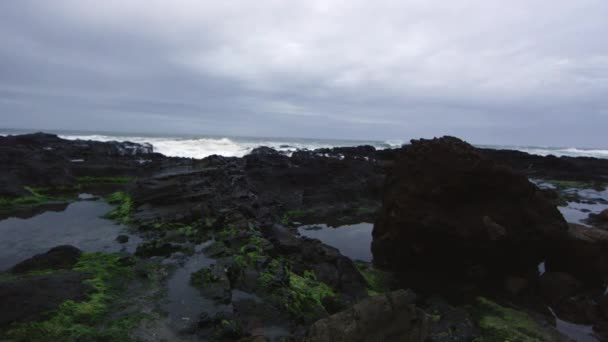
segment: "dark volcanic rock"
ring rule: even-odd
[[[305,238],[298,239],[294,233],[279,225],[275,225],[267,234],[270,241],[274,243],[277,249],[281,252],[291,256],[292,261],[295,261],[294,270],[301,273],[308,269],[312,269],[319,280],[338,290],[342,293],[354,299],[367,297],[366,281],[360,273],[352,260],[342,255],[336,248],[325,245],[318,240]]]
[[[129,236],[127,235],[121,234],[116,237],[116,241],[119,243],[123,244],[128,242],[129,240]]]
[[[169,243],[162,240],[151,240],[143,242],[137,246],[135,253],[136,256],[143,257],[162,256],[169,257],[172,253],[183,250],[181,246]]]
[[[523,176],[513,173],[509,168],[499,165],[470,145],[456,138],[445,137],[440,139],[412,141],[411,145],[404,148],[387,177],[382,210],[374,226],[372,249],[375,263],[397,270],[420,269],[454,280],[465,278],[477,283],[495,278],[500,281],[505,275],[533,273],[538,265],[551,251],[555,241],[565,238],[567,225],[560,213],[542,194],[540,190]]]
[[[67,300],[73,300],[77,301],[86,299],[86,295],[94,289],[91,286],[82,282],[88,276],[82,272],[68,271],[62,271],[56,273],[26,277],[22,279],[6,280],[0,282],[0,327],[6,326],[12,322],[18,321],[23,322],[33,320],[38,318],[47,311],[55,309],[62,303]]]
[[[552,155],[546,156],[534,155],[519,151],[510,150],[482,149],[483,153],[490,158],[494,160],[510,166],[513,169],[531,178],[537,178],[559,180],[568,180],[590,182],[604,183],[608,182],[608,159],[603,159],[587,157],[566,157],[568,156],[557,157]]]
[[[561,272],[545,272],[540,278],[540,282],[539,282],[541,294],[545,299],[547,303],[554,307],[560,303],[564,299],[576,294],[578,290],[582,287],[582,283],[569,274]]]
[[[85,176],[139,176],[158,166],[159,162],[167,158],[159,154],[153,153],[151,145],[126,142],[103,142],[75,140],[64,140],[55,135],[40,133],[0,137],[0,164],[4,166],[0,171],[0,196],[15,197],[29,194],[24,186],[47,187],[74,186],[77,182],[76,177]]]
[[[51,249],[45,253],[36,255],[15,265],[11,268],[11,272],[17,274],[25,273],[38,270],[46,270],[51,269],[55,270],[60,269],[70,269],[77,263],[82,252],[76,247],[69,245],[61,245],[63,246],[58,246]]]
[[[608,209],[606,209],[601,212],[597,214],[589,214],[589,216],[586,220],[585,222],[594,226],[601,229],[608,230]]]
[[[423,342],[428,337],[430,324],[427,315],[415,305],[415,295],[409,291],[399,290],[392,292],[368,298],[350,308],[314,323],[307,334],[305,341],[346,341],[350,342],[363,341],[400,341]]]
[[[608,231],[570,223],[567,238],[559,243],[558,248],[555,253],[549,256],[546,261],[546,270],[553,272],[563,272],[571,274],[586,284],[596,286],[603,286],[608,280]]]

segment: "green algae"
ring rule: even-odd
[[[196,287],[204,287],[206,284],[219,282],[220,278],[208,267],[204,267],[198,271],[191,274],[190,281],[191,284]]]
[[[131,182],[135,180],[135,177],[123,176],[82,176],[80,177],[76,177],[77,182],[82,185],[97,184],[126,184]]]
[[[0,197],[0,207],[7,208],[15,206],[24,205],[33,205],[42,204],[51,201],[52,198],[40,192],[36,189],[31,187],[23,187],[31,194],[18,197]]]
[[[14,197],[0,197],[0,208],[9,208],[21,206],[33,206],[43,204],[50,202],[71,201],[76,198],[76,194],[88,185],[111,184],[126,184],[131,182],[135,179],[133,177],[119,176],[84,176],[80,177],[76,177],[76,184],[72,185],[44,186],[23,186],[30,194]]]
[[[130,223],[132,220],[131,215],[133,208],[133,202],[131,196],[124,192],[119,191],[108,195],[105,199],[108,203],[113,205],[117,205],[117,207],[105,215],[107,219],[108,218],[116,221],[122,223]]]
[[[118,297],[125,284],[125,279],[130,279],[132,272],[132,266],[126,265],[118,254],[97,253],[83,253],[79,261],[73,269],[90,274],[90,278],[84,281],[94,289],[86,300],[79,302],[68,300],[64,302],[55,310],[47,314],[47,318],[38,321],[13,324],[7,334],[10,341],[46,341],[50,340],[67,341],[112,340],[124,341],[129,340],[128,333],[145,315],[137,313],[131,313],[116,317],[111,320],[108,319],[112,304]]]
[[[289,271],[289,285],[292,291],[297,294],[297,297],[306,300],[311,299],[321,306],[323,298],[330,296],[331,297],[335,296],[335,293],[331,287],[323,282],[319,281],[313,271],[306,271],[301,275],[296,274],[296,273]]]
[[[358,270],[365,280],[367,285],[367,290],[369,295],[375,295],[389,291],[390,291],[389,280],[389,275],[388,273],[374,268],[371,264],[365,262],[357,261],[354,263]]]
[[[288,283],[273,290],[268,297],[271,301],[278,305],[283,307],[295,320],[309,324],[325,316],[328,313],[323,305],[323,299],[327,297],[335,297],[336,295],[333,289],[328,285],[318,280],[312,271],[306,271],[301,275],[287,269],[288,275]]]
[[[311,209],[307,209],[305,210],[290,210],[285,212],[281,218],[280,223],[283,225],[287,226],[289,225],[291,221],[298,219],[303,219],[308,216],[314,214],[315,211]]]
[[[478,297],[475,305],[472,310],[473,316],[482,332],[482,336],[476,339],[477,342],[511,341],[532,342],[554,341],[554,337],[528,314],[524,312],[502,306],[486,298]]]

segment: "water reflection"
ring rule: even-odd
[[[303,236],[318,239],[330,246],[337,248],[344,255],[354,260],[360,260],[368,262],[372,260],[371,246],[373,225],[372,223],[360,223],[358,224],[340,226],[335,228],[330,227],[324,224],[310,225],[302,226],[298,228],[298,232]]]

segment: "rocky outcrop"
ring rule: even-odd
[[[87,274],[81,272],[71,271],[62,271],[50,274],[37,275],[0,282],[0,328],[8,326],[11,323],[17,321],[23,322],[36,319],[46,312],[54,309],[67,300],[72,300],[77,301],[86,299],[87,294],[93,291],[92,287],[83,281],[87,278]]]
[[[45,253],[36,255],[13,266],[10,271],[15,274],[27,273],[33,271],[47,270],[70,269],[77,263],[82,252],[76,247],[69,245],[56,246]]]
[[[0,196],[10,197],[27,195],[30,193],[23,187],[65,187],[77,184],[77,177],[90,176],[132,176],[145,174],[146,170],[157,167],[160,161],[165,158],[159,154],[153,153],[152,146],[148,144],[139,144],[128,142],[103,142],[76,140],[64,140],[53,134],[36,133],[12,136],[0,137],[0,164],[4,166],[0,172]]]
[[[557,272],[564,272],[574,276],[589,286],[602,287],[608,280],[608,231],[584,226],[576,224],[569,224],[569,228],[567,238],[559,243],[558,248],[555,253],[548,257],[545,264],[548,271]]]
[[[310,328],[305,341],[325,342],[336,341],[352,342],[361,341],[401,341],[420,342],[425,341],[429,334],[430,325],[428,316],[414,304],[416,297],[411,291],[399,290],[392,292],[368,298],[343,311],[316,322]]]
[[[379,205],[381,188],[384,178],[384,168],[371,158],[360,158],[344,151],[343,159],[331,156],[327,157],[312,151],[299,151],[289,157],[269,148],[259,148],[243,158],[232,158],[213,156],[194,162],[188,167],[167,168],[153,176],[137,182],[133,190],[133,197],[136,209],[135,218],[143,221],[158,220],[170,220],[190,221],[234,210],[245,216],[270,224],[280,221],[286,211],[314,212],[317,219],[351,218],[357,222],[373,219],[374,209]],[[372,208],[368,212],[360,208]]]
[[[606,209],[601,212],[597,214],[592,214],[594,213],[589,214],[589,216],[586,221],[586,223],[590,224],[596,227],[604,230],[608,230],[608,209]]]
[[[537,178],[559,180],[568,180],[595,183],[608,183],[608,159],[603,159],[587,157],[571,157],[565,156],[557,157],[552,155],[544,156],[529,154],[521,151],[509,150],[487,149],[482,149],[483,153],[490,158],[494,160],[509,166],[514,170],[523,174],[531,178]]]
[[[382,209],[374,225],[372,250],[376,264],[395,270],[423,269],[426,274],[435,274],[451,280],[467,279],[477,283],[493,280],[503,280],[505,275],[535,273],[537,265],[551,253],[556,242],[565,238],[568,227],[562,216],[552,203],[544,197],[541,191],[524,177],[497,163],[467,143],[451,136],[432,140],[415,140],[401,151],[385,183]]]

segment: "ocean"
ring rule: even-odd
[[[379,149],[400,147],[406,141],[392,140],[385,141],[373,140],[343,140],[295,138],[259,137],[243,137],[202,135],[198,136],[192,135],[155,135],[151,134],[97,133],[69,131],[48,131],[57,134],[62,138],[74,140],[78,139],[85,140],[108,141],[129,141],[139,143],[149,143],[154,147],[154,151],[170,156],[193,158],[203,158],[214,154],[225,156],[240,157],[245,155],[255,148],[261,146],[267,146],[283,152],[288,153],[303,149],[327,148],[345,146],[371,145]],[[522,151],[530,154],[581,157],[592,157],[608,159],[608,149],[590,149],[571,147],[553,147],[502,145],[475,145],[482,148],[509,149]],[[6,130],[0,130],[0,135],[12,135],[34,132],[30,130]]]

